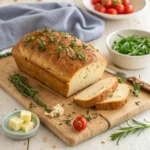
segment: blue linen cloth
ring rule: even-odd
[[[104,30],[104,23],[100,18],[96,17],[85,11],[76,6],[66,3],[58,3],[54,2],[52,3],[37,3],[27,4],[27,3],[11,5],[3,7],[0,8],[0,51],[4,49],[8,48],[16,44],[19,39],[26,34],[36,30],[39,29],[43,29],[47,26],[50,29],[52,29],[64,32],[68,32],[73,34],[82,40],[86,42],[93,40],[99,37],[103,34]]]

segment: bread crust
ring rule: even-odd
[[[128,96],[125,98],[121,100],[118,100],[114,101],[114,100],[110,102],[97,102],[95,106],[97,110],[113,110],[121,108],[126,104],[128,100],[130,95],[130,91],[128,91]]]
[[[13,56],[20,70],[37,79],[56,91],[67,97],[71,95],[68,95],[68,94],[70,87],[69,83],[78,70],[88,65],[101,60],[106,66],[107,62],[106,59],[96,50],[89,44],[87,44],[70,34],[66,34],[61,32],[39,30],[41,31],[36,31],[24,36],[13,48],[12,51]],[[70,43],[74,43],[73,42],[75,43],[77,48],[80,48],[80,53],[84,54],[85,60],[81,59],[70,45]],[[43,51],[39,51],[39,40],[43,40],[41,41],[44,42],[45,46]],[[34,39],[28,42],[27,41],[29,37],[34,37]],[[75,60],[71,59],[70,55],[72,56],[76,56]],[[51,43],[54,39],[57,41],[55,44]],[[69,47],[69,55],[66,49]],[[61,49],[61,52],[58,50]]]
[[[74,98],[73,100],[80,106],[86,108],[88,108],[96,105],[96,103],[101,102],[104,100],[115,91],[118,86],[118,82],[116,78],[116,81],[113,85],[113,86],[104,91],[97,96],[94,97],[88,100],[84,100],[76,99]]]

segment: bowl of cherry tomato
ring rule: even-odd
[[[93,13],[98,15],[104,18],[111,19],[126,19],[134,16],[144,11],[148,6],[148,0],[138,0],[138,3],[137,0],[82,0],[83,3],[86,8]]]

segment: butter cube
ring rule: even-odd
[[[28,132],[32,130],[34,128],[35,124],[34,122],[26,122],[24,123],[23,123],[21,127],[24,132]]]
[[[12,129],[16,131],[20,130],[22,125],[24,121],[25,120],[23,120],[20,118],[16,116],[12,118],[9,120],[8,126]]]
[[[23,111],[25,110],[21,111],[21,113],[20,118],[27,122],[30,122],[31,118],[31,112],[27,111]]]

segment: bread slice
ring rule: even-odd
[[[74,101],[79,105],[85,108],[87,108],[95,105],[97,103],[95,102],[100,102],[104,100],[106,98],[116,89],[118,85],[118,81],[117,78],[113,77],[111,77],[101,80],[87,88],[74,97]]]
[[[124,106],[127,102],[128,96],[129,98],[130,90],[127,84],[118,84],[118,88],[114,91],[114,93],[107,98],[105,100],[101,102],[97,102],[95,106],[96,106],[96,109],[101,110],[111,110],[120,108]]]

